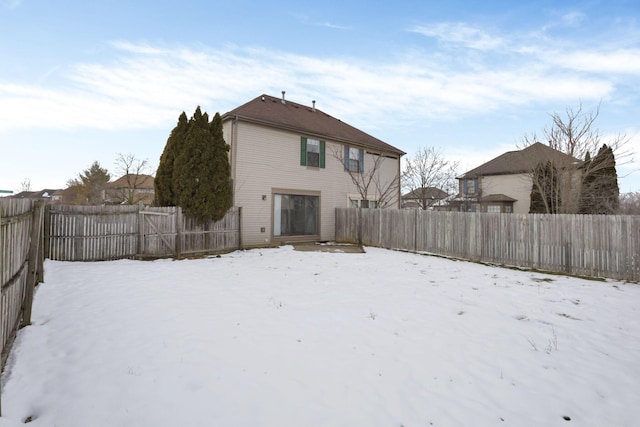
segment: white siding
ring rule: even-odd
[[[359,193],[340,160],[344,145],[326,140],[326,168],[300,166],[300,138],[305,135],[238,121],[232,133],[232,121],[226,121],[224,125],[224,138],[231,146],[232,177],[234,181],[234,206],[242,208],[242,230],[244,246],[257,246],[273,244],[273,189],[287,189],[295,191],[320,192],[320,240],[333,240],[335,236],[334,227],[335,207],[348,207],[348,193]],[[380,171],[381,181],[388,182],[394,179],[399,171],[399,159],[384,158]],[[366,170],[372,166],[375,156],[367,154],[364,161]],[[392,206],[397,207],[397,193]],[[373,183],[368,193],[375,192]]]

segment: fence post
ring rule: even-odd
[[[142,257],[144,253],[144,214],[138,205],[138,214],[136,216],[138,223],[138,231],[137,252],[137,256]]]
[[[175,224],[176,229],[175,246],[176,258],[180,258],[182,250],[182,227],[183,223],[182,210],[180,206],[174,207],[176,215],[175,216],[176,219]]]
[[[238,218],[238,247],[241,251],[243,249],[243,245],[242,226],[242,207],[238,207],[238,214],[237,212]]]
[[[43,258],[49,258],[50,254],[50,248],[51,222],[51,206],[47,205],[45,208],[44,227],[44,245]]]
[[[38,199],[33,208],[32,215],[28,264],[26,288],[23,303],[23,310],[22,327],[30,325],[31,321],[32,305],[35,285],[38,280],[38,266],[40,265],[37,259],[38,258],[41,234],[43,227],[44,201]]]
[[[419,212],[420,208],[416,208],[415,210],[414,221],[414,248],[413,252],[418,252],[418,237],[419,233],[418,229],[419,225]]]
[[[357,210],[357,220],[356,218],[357,226],[357,241],[358,245],[362,245],[362,207],[358,207]]]

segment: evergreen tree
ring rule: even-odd
[[[549,213],[553,214],[558,213],[560,203],[558,179],[558,170],[552,162],[548,161],[545,163],[539,163],[536,167],[533,173],[532,186],[530,197],[530,213]]]
[[[583,175],[579,214],[614,214],[618,212],[619,208],[619,190],[615,165],[615,157],[612,148],[604,144],[593,159],[586,159],[582,167]]]
[[[98,161],[94,161],[90,167],[78,175],[78,178],[72,179],[67,182],[68,188],[72,188],[74,193],[73,200],[73,204],[80,204],[99,205],[104,203],[104,190],[111,177],[107,169],[101,167]]]
[[[155,193],[155,197],[154,204],[158,206],[174,206],[177,204],[173,181],[174,162],[183,147],[186,134],[188,127],[188,120],[186,115],[183,111],[176,126],[171,132],[161,156],[159,164],[154,181]]]
[[[210,131],[212,135],[215,155],[215,160],[212,181],[213,179],[214,191],[215,197],[213,201],[213,219],[216,220],[222,219],[233,203],[233,193],[231,181],[231,173],[229,159],[229,154],[230,146],[225,142],[223,134],[222,120],[220,114],[216,112],[210,125]]]
[[[202,113],[199,106],[189,122],[183,145],[174,162],[173,183],[177,205],[181,206],[187,216],[195,218],[202,223],[208,221],[221,219],[231,205],[230,169],[228,159],[228,146],[222,138],[222,126],[220,116],[210,124],[207,113]],[[217,133],[215,137],[212,129]]]
[[[608,146],[605,150],[604,154],[603,167],[605,172],[602,187],[603,195],[601,207],[601,213],[614,214],[619,213],[620,203],[619,195],[620,196],[614,151],[612,147]]]

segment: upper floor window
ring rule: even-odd
[[[475,194],[476,192],[475,180],[467,180],[467,193],[470,194]]]
[[[478,191],[478,180],[476,179],[465,179],[463,182],[463,194],[468,195],[473,195],[477,193]]]
[[[319,167],[320,151],[320,141],[315,139],[307,139],[307,166]]]
[[[345,171],[362,173],[364,170],[364,150],[359,148],[344,146],[344,163]]]
[[[325,141],[303,137],[301,137],[300,160],[301,167],[302,166],[325,168]]]

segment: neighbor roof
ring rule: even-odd
[[[422,188],[416,189],[402,196],[402,199],[406,200],[427,198],[428,199],[443,199],[449,196],[448,194],[442,190],[434,187],[426,187]]]
[[[514,202],[518,200],[516,199],[511,197],[503,194],[491,194],[486,196],[482,196],[480,199],[481,202]]]
[[[52,196],[52,194],[59,190],[55,189],[46,189],[38,191],[22,191],[16,194],[8,196],[8,198],[22,198],[20,199],[26,198],[33,199],[44,198],[48,198]]]
[[[128,188],[130,182],[134,183],[137,189],[154,189],[154,177],[149,175],[143,174],[126,174],[114,181],[106,184],[106,188]]]
[[[341,142],[354,144],[384,152],[400,155],[407,154],[401,150],[315,108],[290,101],[264,94],[226,113],[222,117],[223,121],[235,119],[243,120],[298,132],[304,135],[315,136]]]
[[[551,161],[560,165],[567,164],[568,161],[572,163],[578,163],[581,161],[539,142],[537,142],[521,150],[507,152],[465,173],[460,179],[474,178],[480,176],[513,174],[530,172],[541,162]]]

